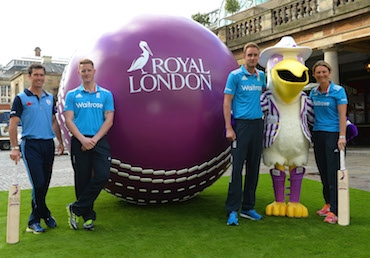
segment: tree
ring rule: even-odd
[[[224,7],[226,12],[234,14],[232,13],[234,13],[240,10],[240,5],[238,0],[226,0],[225,3],[225,7]]]
[[[210,25],[210,20],[209,15],[205,13],[205,14],[198,13],[193,15],[192,14],[191,18],[201,24],[206,26],[209,25]]]

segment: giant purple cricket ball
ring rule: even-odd
[[[117,31],[102,35],[90,49],[78,52],[73,56],[63,75],[58,95],[58,120],[61,126],[65,143],[69,146],[70,137],[65,126],[62,112],[67,91],[79,85],[80,81],[77,72],[79,60],[86,57],[93,60],[97,71],[95,79],[98,84],[112,91],[115,102],[115,113],[114,124],[107,135],[112,151],[112,162],[110,179],[104,190],[129,202],[140,204],[156,204],[187,200],[193,197],[212,184],[221,176],[230,164],[229,144],[224,136],[223,103],[223,91],[229,72],[239,66],[230,51],[213,33],[193,20],[181,17],[158,15],[147,15],[134,18]]]

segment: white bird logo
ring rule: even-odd
[[[139,69],[142,71],[142,75],[148,73],[144,71],[143,68],[146,64],[148,62],[149,56],[149,55],[153,56],[153,54],[151,50],[148,45],[148,43],[144,41],[140,41],[139,46],[143,51],[139,58],[138,58],[134,60],[133,61],[130,67],[127,71],[127,72],[131,72]]]

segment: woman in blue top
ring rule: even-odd
[[[310,95],[313,101],[315,116],[315,121],[313,129],[313,138],[315,159],[320,174],[323,187],[323,193],[325,204],[323,208],[317,212],[318,215],[325,216],[324,222],[335,224],[337,221],[337,171],[339,168],[339,150],[344,150],[346,143],[346,116],[348,100],[344,88],[335,84],[329,80],[331,69],[330,65],[323,60],[316,62],[312,69],[314,77],[319,85],[311,90]]]

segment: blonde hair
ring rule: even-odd
[[[79,65],[86,64],[91,64],[94,68],[94,64],[92,60],[88,59],[84,59],[80,61],[79,64]]]
[[[254,42],[250,42],[246,44],[245,45],[243,48],[243,53],[245,53],[248,48],[253,47],[258,49],[259,52],[260,50],[259,46],[255,43]]]
[[[331,67],[328,63],[323,60],[320,60],[318,61],[314,64],[312,68],[312,72],[315,73],[315,70],[318,66],[322,66],[326,67],[329,71],[330,73],[331,71]]]

